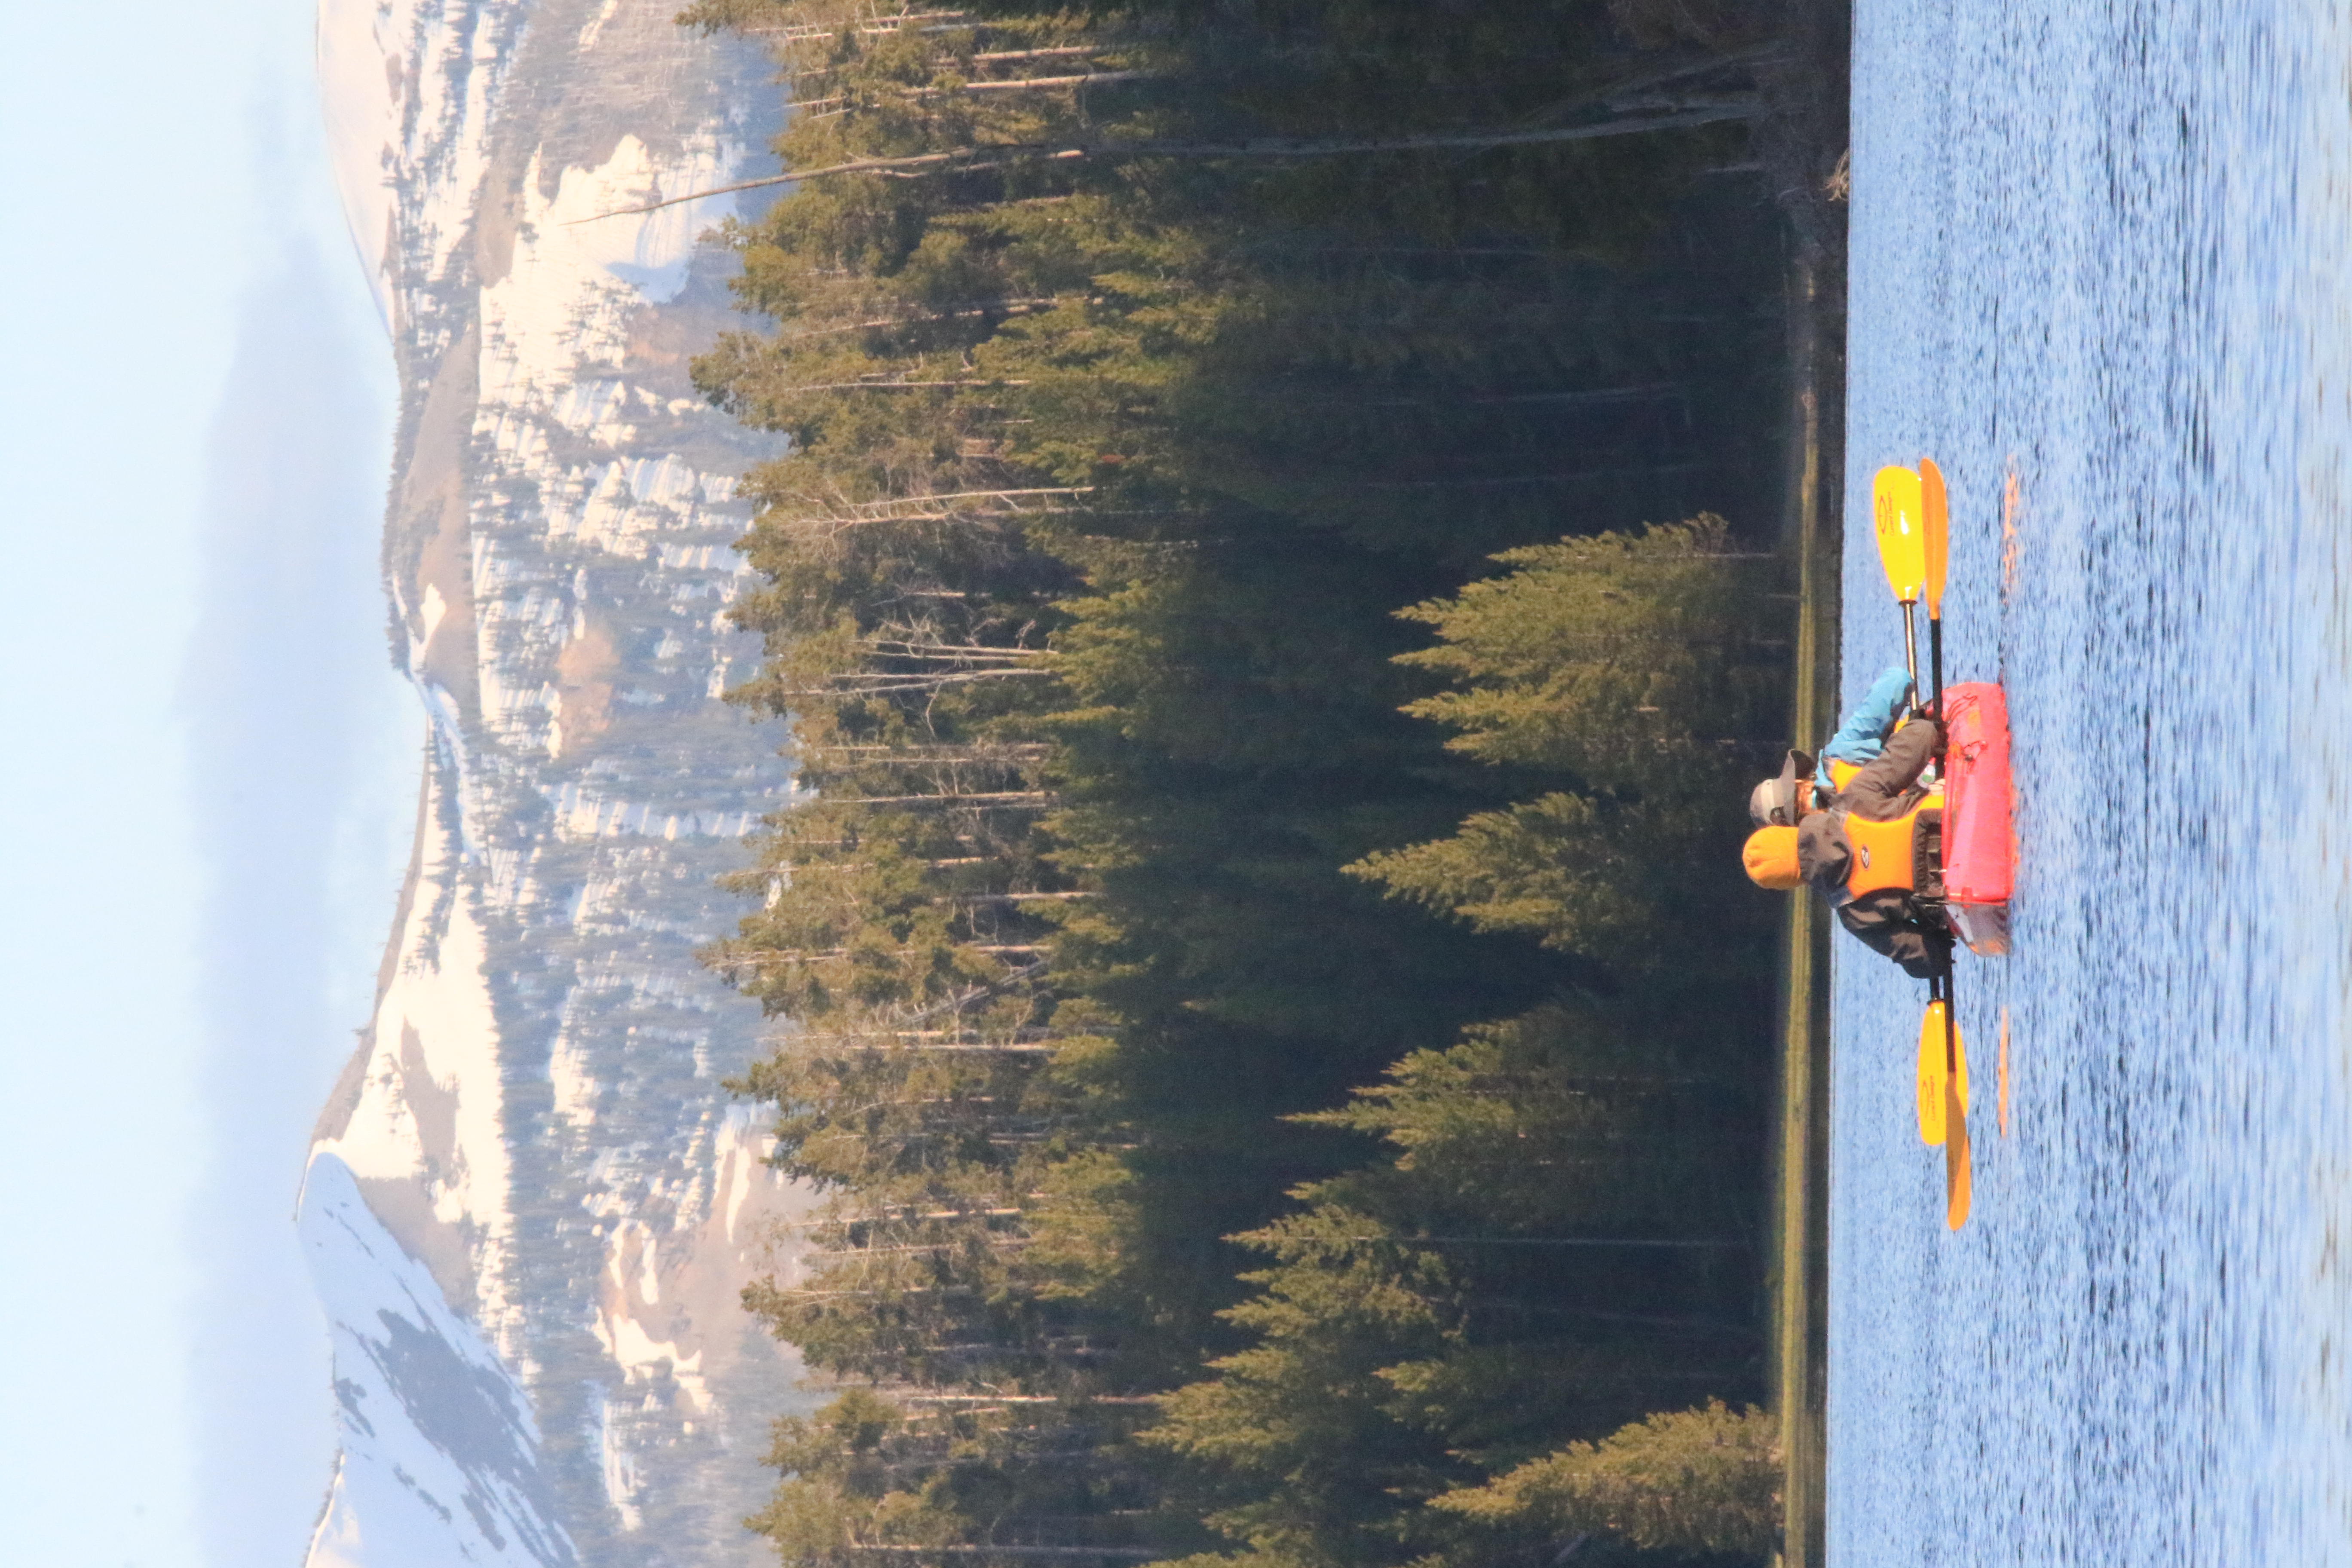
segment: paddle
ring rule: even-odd
[[[1953,982],[1955,945],[1946,952],[1940,1007],[1945,1041],[1943,1092],[1948,1228],[1958,1231],[1967,1221],[1972,1198],[1972,1175],[1966,1123],[1966,1106]],[[1930,620],[1932,710],[1940,725],[1943,716],[1943,654],[1940,613],[1948,554],[1948,503],[1941,471],[1931,458],[1921,458],[1922,584]],[[1948,777],[1948,757],[1940,748],[1937,761],[1939,777]],[[1939,1008],[1931,1002],[1930,1016]],[[1906,605],[1907,637],[1909,607]]]
[[[1938,466],[1930,458],[1923,458],[1920,462],[1923,589],[1930,622],[1931,673],[1937,716],[1941,720],[1942,661],[1940,606],[1945,586],[1948,541],[1948,511],[1947,489]],[[1938,772],[1942,773],[1944,759],[1938,754]]]
[[[1929,1005],[1921,1025],[1917,1087],[1917,1109],[1922,1142],[1930,1145],[1941,1143],[1947,1152],[1947,1226],[1955,1231],[1966,1223],[1972,1196],[1971,1163],[1966,1119],[1969,1088],[1965,1047],[1948,1000],[1939,996]],[[1930,983],[1935,989],[1948,992],[1949,973]]]
[[[1873,488],[1875,535],[1882,564],[1890,586],[1904,609],[1906,664],[1915,693],[1918,686],[1914,608],[1927,588],[1927,570],[1924,485],[1919,472],[1892,464],[1876,471]]]
[[[1942,976],[1931,980],[1931,990],[1935,994],[1923,1016],[1918,1037],[1916,1084],[1916,1115],[1921,1142],[1930,1147],[1944,1144],[1947,1137],[1945,1090],[1948,1082],[1957,1077],[1959,1101],[1964,1109],[1971,1098],[1964,1039],[1956,1037],[1958,1047],[1952,1058],[1956,1070],[1948,1070],[1947,1007],[1940,995]]]
[[[1919,468],[1922,500],[1923,590],[1931,621],[1938,619],[1945,584],[1948,552],[1948,492],[1939,468],[1932,458],[1922,458]]]

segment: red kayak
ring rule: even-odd
[[[1946,910],[1956,932],[1974,952],[1986,956],[2006,955],[2010,950],[2009,905],[2013,887],[2015,856],[2009,725],[2003,691],[1996,682],[1965,682],[1947,687],[1944,696],[1948,745],[1942,840]]]

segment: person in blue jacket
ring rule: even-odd
[[[1749,811],[1753,826],[1796,826],[1800,789],[1815,792],[1804,803],[1808,810],[1823,806],[1853,773],[1879,756],[1901,716],[1912,706],[1913,684],[1904,667],[1894,666],[1883,672],[1820,752],[1818,761],[1799,751],[1790,751],[1780,775],[1759,784],[1751,793]]]

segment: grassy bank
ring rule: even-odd
[[[1775,1138],[1773,1258],[1769,1277],[1772,1401],[1782,1432],[1784,1521],[1781,1568],[1811,1568],[1824,1560],[1828,1152],[1831,1035],[1827,992],[1829,921],[1817,900],[1790,900],[1783,931],[1779,1112]],[[1798,196],[1789,279],[1790,480],[1784,520],[1784,546],[1796,557],[1798,586],[1792,680],[1792,733],[1800,745],[1815,745],[1835,721],[1840,654],[1845,337],[1845,210],[1841,187]],[[1845,145],[1850,7],[1842,3],[1820,6],[1811,26],[1804,69],[1813,84],[1812,111],[1790,118],[1798,164],[1817,166],[1821,150]]]
[[[1816,900],[1790,900],[1785,923],[1780,1068],[1774,1201],[1774,1260],[1770,1280],[1773,1402],[1784,1431],[1786,1534],[1783,1568],[1821,1563],[1823,1506],[1829,1080],[1828,912]],[[1790,521],[1800,578],[1795,666],[1794,733],[1802,739],[1824,732],[1834,712],[1839,652],[1840,447],[1819,411],[1832,398],[1843,400],[1842,345],[1832,338],[1815,342],[1811,369],[1801,360],[1797,377],[1801,450]],[[1817,295],[1821,278],[1801,269],[1791,288]],[[1817,321],[1830,311],[1819,305],[1798,312]]]

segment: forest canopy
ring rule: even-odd
[[[735,885],[760,904],[707,960],[779,1021],[772,1049],[734,1086],[773,1105],[779,1164],[824,1202],[747,1304],[839,1392],[823,1412],[778,1423],[774,1501],[751,1522],[790,1561],[1202,1558],[1287,1567],[1652,1557],[1754,1561],[1769,1544],[1772,1463],[1758,1325],[1773,914],[1737,873],[1739,780],[1786,739],[1788,613],[1779,550],[1788,220],[1763,176],[1790,164],[1783,9],[1718,0],[1209,0],[919,9],[824,0],[700,0],[680,22],[766,40],[794,106],[777,151],[798,182],[761,216],[729,226],[747,322],[695,363],[705,395],[789,446],[744,481],[760,511],[741,546],[759,577],[733,611],[767,653],[734,700],[786,721],[809,802],[773,816]]]

